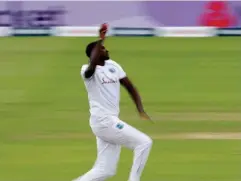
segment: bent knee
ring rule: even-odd
[[[150,148],[152,147],[153,141],[149,136],[145,135],[146,136],[142,138],[140,144],[139,142],[139,146],[138,144],[137,147],[141,147]]]
[[[148,146],[149,147],[151,147],[153,143],[153,140],[148,136],[146,143]]]
[[[143,144],[146,144],[151,146],[153,144],[153,140],[148,136],[146,135],[144,139],[142,141]]]

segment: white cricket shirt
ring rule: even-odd
[[[119,80],[125,77],[127,75],[119,64],[112,60],[107,60],[104,66],[97,66],[95,72],[91,77],[87,79],[84,77],[84,73],[87,68],[88,68],[88,64],[83,65],[81,69],[81,75],[84,81],[85,86],[87,90],[91,116],[98,117],[109,116],[107,115],[117,116],[119,115],[119,111],[120,91],[120,84]]]

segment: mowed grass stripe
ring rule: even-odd
[[[169,120],[180,121],[241,121],[241,113],[239,112],[153,112],[149,111],[152,113],[150,113],[153,120],[158,121],[165,121]],[[128,120],[134,120],[138,117],[134,114],[129,113],[128,116],[125,116],[124,114],[124,118]]]
[[[151,134],[150,137],[156,140],[165,140],[172,139],[176,140],[180,139],[187,140],[193,140],[191,139],[197,140],[201,139],[201,140],[205,139],[212,140],[241,140],[241,132],[190,132],[188,133],[177,133]],[[12,137],[13,140],[23,141],[34,140],[56,140],[61,139],[65,140],[72,139],[93,139],[96,137],[92,134],[84,133],[64,133],[62,134],[47,134],[23,135],[15,136],[17,137]]]

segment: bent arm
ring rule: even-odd
[[[89,65],[84,73],[85,78],[89,78],[92,77],[93,73],[94,74],[98,61],[100,57],[101,45],[102,47],[103,40],[99,40],[93,50],[91,54],[90,60],[90,64]]]
[[[95,72],[96,67],[100,58],[101,50],[103,44],[105,39],[105,36],[107,32],[107,26],[106,24],[102,24],[100,29],[99,32],[100,40],[98,40],[96,44],[91,53],[90,57],[90,61],[89,65],[84,73],[84,77],[87,78],[93,77],[92,76]]]
[[[144,111],[143,105],[141,99],[139,92],[137,90],[129,79],[128,77],[123,77],[125,78],[120,79],[120,82],[123,87],[125,87],[125,88],[128,92],[134,102],[139,113],[143,113]]]

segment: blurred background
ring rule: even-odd
[[[80,67],[88,61],[84,50],[88,43],[98,38],[98,28],[103,23],[108,23],[110,27],[105,45],[109,49],[111,58],[121,64],[140,92],[147,112],[157,122],[153,124],[140,120],[133,104],[126,91],[122,89],[120,118],[151,136],[154,140],[153,149],[142,177],[142,181],[241,181],[241,36],[241,1],[95,1],[0,1],[0,164],[0,181],[60,181],[71,180],[83,174],[91,168],[96,158],[96,147],[95,138],[89,127],[89,107],[86,92],[80,74]],[[117,175],[109,180],[116,181],[127,180],[132,161],[132,152],[123,147]]]

